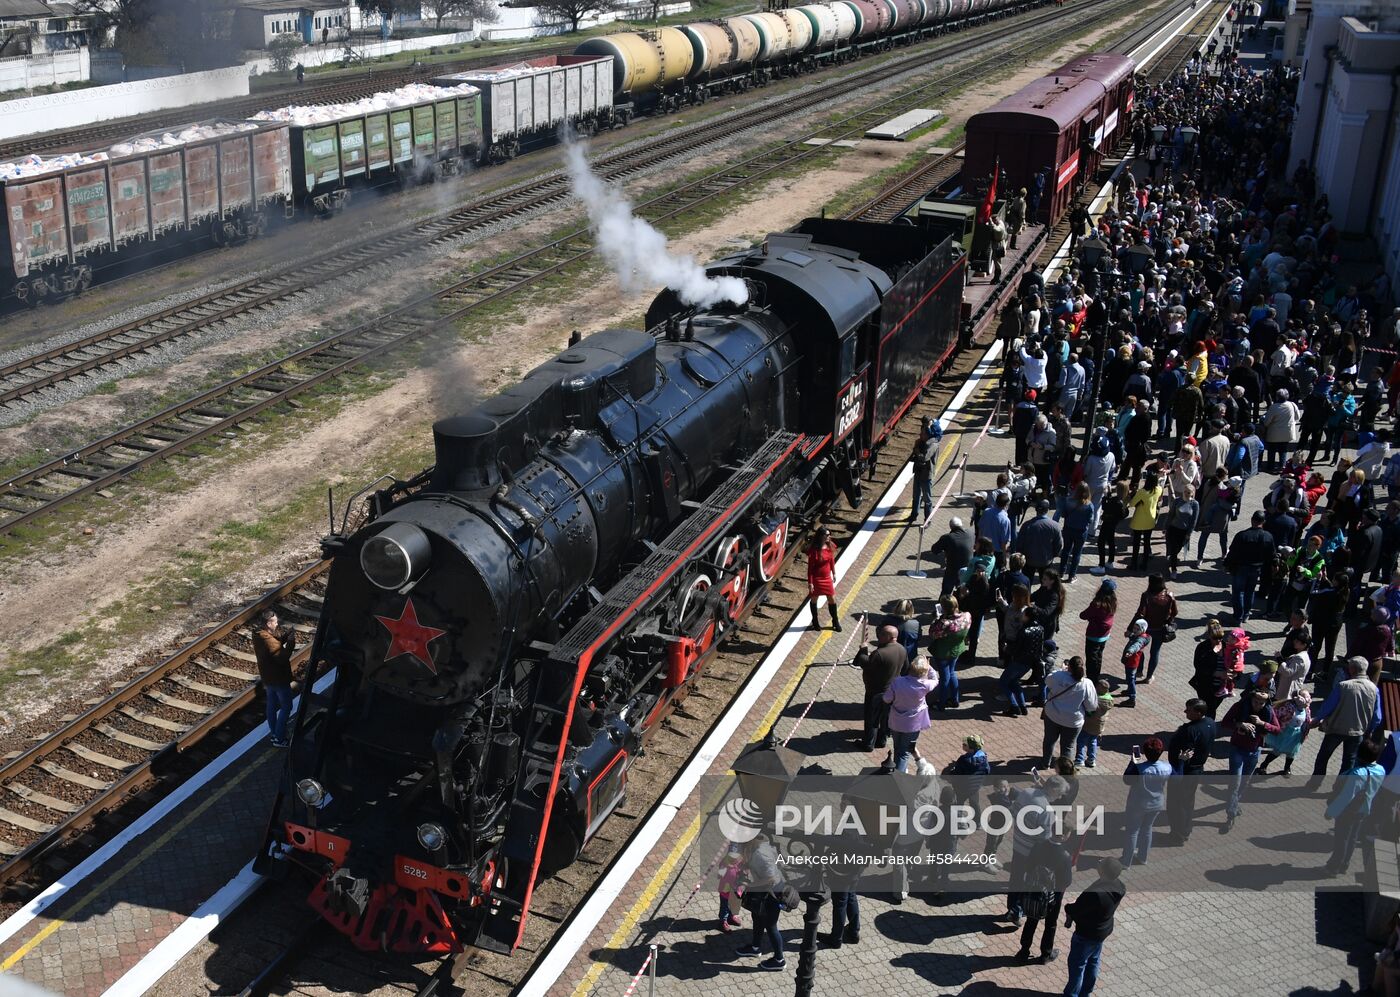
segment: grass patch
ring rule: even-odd
[[[100,617],[57,635],[29,655],[12,656],[9,669],[0,669],[0,692],[15,684],[14,667],[38,669],[46,678],[73,674],[101,656],[119,654],[136,636],[149,631],[152,618],[174,605],[196,601],[200,594],[288,544],[303,543],[324,528],[326,488],[335,482],[342,503],[361,484],[384,472],[406,477],[432,462],[432,442],[425,423],[404,433],[386,457],[328,471],[305,485],[259,497],[254,510],[247,518],[222,523],[171,556],[169,563],[133,587]],[[481,307],[442,330],[299,396],[300,408],[282,407],[250,422],[229,441],[220,439],[185,456],[161,462],[127,480],[117,500],[73,503],[24,532],[24,546],[0,551],[0,569],[41,553],[44,546],[98,544],[103,526],[126,521],[156,494],[179,494],[203,474],[188,474],[191,463],[213,461],[221,471],[255,458],[267,430],[288,438],[335,417],[349,405],[395,390],[398,376],[416,364],[430,364],[448,341],[489,345],[491,334],[505,322],[518,321],[535,302],[568,301],[568,292],[595,286],[604,268],[592,259],[546,279],[528,296],[517,294]],[[696,231],[765,194],[763,187],[752,187],[717,203],[703,204],[661,224],[672,235]],[[902,161],[833,198],[827,206],[828,215],[860,202],[926,152],[914,150]],[[842,151],[825,147],[767,176],[765,183],[831,165]],[[140,409],[154,412],[194,393],[189,386],[140,400]],[[58,450],[19,455],[0,465],[12,474],[52,457]],[[286,345],[237,362],[244,369],[254,369],[290,351]],[[713,172],[712,167],[681,178],[646,195],[647,199]],[[479,271],[518,255],[518,250],[503,250],[492,259],[472,264]],[[579,227],[573,219],[562,219],[556,232],[540,242],[565,236]],[[371,317],[359,310],[336,321],[338,327],[348,327]],[[206,386],[231,376],[226,370],[206,372]],[[522,374],[519,364],[501,371],[508,384]],[[950,145],[961,132],[960,125],[939,138]],[[560,327],[557,346],[562,349],[569,329]],[[828,116],[834,122],[851,114],[844,109]],[[84,526],[93,526],[96,537],[82,536]],[[310,330],[304,340],[326,333]],[[743,159],[762,150],[749,147]]]

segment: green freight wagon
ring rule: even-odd
[[[433,87],[418,85],[409,88],[415,95],[407,98],[404,90],[378,95],[352,105],[296,107],[267,112],[258,117],[289,122],[293,189],[296,203],[319,215],[340,211],[348,202],[353,184],[395,178],[404,186],[460,171],[463,161],[474,161],[481,146],[482,124],[480,92],[471,86]]]

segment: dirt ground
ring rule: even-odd
[[[405,452],[425,453],[432,418],[460,410],[463,394],[490,394],[563,347],[571,329],[595,330],[616,324],[635,324],[651,294],[622,295],[611,280],[596,280],[566,301],[524,309],[515,321],[502,324],[485,342],[465,344],[433,370],[413,369],[376,395],[344,405],[334,418],[285,436],[254,434],[238,446],[257,452],[220,468],[180,494],[153,497],[139,520],[104,529],[98,543],[75,543],[66,550],[18,566],[0,584],[0,648],[6,648],[0,669],[23,669],[25,654],[60,634],[96,620],[135,586],[177,568],[179,553],[207,546],[217,525],[232,521],[252,522],[282,504],[285,495],[318,482],[359,484],[386,470],[405,475],[416,468],[401,465]],[[702,260],[721,255],[812,214],[838,193],[899,162],[912,149],[938,145],[938,131],[911,143],[864,142],[821,169],[770,183],[739,211],[673,241],[673,249]],[[159,607],[149,628],[74,680],[97,687],[155,648],[162,647],[317,553],[316,542],[325,525],[324,513],[308,519],[296,534],[183,607]],[[945,129],[1084,49],[1113,27],[1095,32],[1073,48],[1019,69],[1006,79],[967,91],[946,109]],[[122,390],[149,390],[195,375],[222,351],[249,352],[257,340],[237,339],[193,355],[170,368],[136,379]],[[16,686],[8,696],[0,733],[52,703],[53,689],[38,681]],[[42,419],[101,420],[113,396],[94,396]],[[512,240],[522,246],[550,221],[544,218],[521,229]],[[476,251],[469,249],[447,263],[459,269]],[[466,370],[475,383],[465,390],[453,377]],[[22,435],[0,434],[0,447],[20,442]]]

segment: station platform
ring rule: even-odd
[[[0,972],[18,976],[62,995],[140,994],[159,976],[160,957],[150,958],[157,947],[180,948],[166,941],[179,932],[206,935],[212,924],[201,924],[209,900],[220,907],[234,891],[253,889],[255,877],[240,874],[260,843],[284,754],[266,742],[265,730],[258,728],[111,843],[69,873],[36,903],[27,906],[0,925]]]
[[[1124,873],[1128,892],[1105,950],[1097,994],[1138,996],[1153,993],[1354,993],[1372,947],[1363,938],[1358,859],[1349,878],[1331,878],[1322,872],[1332,840],[1316,826],[1273,826],[1266,806],[1243,814],[1229,837],[1221,836],[1225,791],[1212,784],[1201,788],[1190,856],[1158,840],[1149,864]],[[792,993],[802,928],[802,911],[783,913],[780,923],[787,946],[787,969],[769,973],[735,951],[750,941],[750,914],[733,933],[720,932],[714,878],[705,874],[713,848],[696,844],[717,797],[697,791],[675,805],[649,848],[618,859],[622,880],[586,906],[520,993],[556,997],[622,994],[657,945],[656,995],[706,997],[726,985],[753,997]],[[926,557],[927,580],[903,574],[918,563],[921,534],[909,524],[908,467],[839,564],[837,593],[846,632],[812,631],[805,607],[793,620],[769,681],[740,716],[720,722],[733,733],[699,750],[704,776],[682,775],[682,783],[715,786],[741,751],[769,731],[805,756],[803,771],[853,776],[875,772],[886,752],[865,753],[860,744],[862,686],[849,638],[862,613],[877,621],[905,597],[926,617],[940,592],[941,569]],[[914,895],[897,905],[888,894],[862,895],[860,943],[818,952],[814,994],[844,997],[854,993],[1058,994],[1065,986],[1065,957],[1050,965],[1017,964],[1020,931],[997,919],[1007,902],[988,875],[989,893],[951,891],[935,903]],[[1229,625],[1228,582],[1213,541],[1203,566],[1195,567],[1194,536],[1188,566],[1170,586],[1180,605],[1180,639],[1165,645],[1155,682],[1139,689],[1136,709],[1110,710],[1096,768],[1080,770],[1082,792],[1120,783],[1131,747],[1153,734],[1166,738],[1182,721],[1197,636],[1212,615]],[[1043,727],[1037,716],[1006,718],[997,699],[996,621],[988,617],[975,665],[960,670],[962,706],[933,714],[933,726],[919,739],[920,754],[941,769],[958,756],[965,735],[981,735],[996,778],[1025,774],[1039,763]],[[922,539],[925,550],[960,516],[971,530],[971,497],[960,496],[962,455],[968,455],[966,488],[987,489],[1012,456],[1011,438],[987,431],[999,348],[994,347],[965,388],[966,401],[955,415],[941,414],[945,429],[933,494],[950,490]],[[1122,633],[1145,587],[1146,573],[1120,567],[1109,574],[1118,584],[1119,612],[1103,670],[1122,702]],[[1057,636],[1061,658],[1084,653],[1083,611],[1100,584],[1087,570],[1099,561],[1090,542]],[[1307,740],[1290,779],[1273,772],[1253,784],[1265,802],[1303,793],[1320,737]],[[1261,619],[1249,625],[1255,646],[1247,665],[1277,654],[1284,622]],[[1087,847],[1067,900],[1093,880],[1092,859],[1119,850],[1111,817],[1107,847]],[[1215,888],[1180,892],[1170,887],[1183,863],[1199,864],[1205,851],[1209,870],[1190,869],[1192,881],[1209,880]],[[1208,771],[1224,773],[1227,742],[1222,737]],[[1326,798],[1320,791],[1304,805],[1320,816]],[[1159,532],[1153,571],[1166,571]],[[1061,925],[1056,945],[1067,954],[1070,934]],[[979,831],[962,850],[980,851],[983,839]],[[829,931],[830,909],[823,908],[821,932]]]
[[[872,772],[885,754],[859,751],[861,679],[848,662],[860,614],[881,617],[904,597],[925,614],[938,594],[942,570],[925,558],[928,580],[903,575],[958,515],[971,527],[970,490],[988,488],[1013,454],[1010,438],[986,430],[1001,363],[995,346],[947,412],[915,412],[942,417],[945,433],[933,495],[947,491],[933,524],[922,535],[908,523],[908,468],[840,560],[839,600],[847,629],[812,631],[804,608],[653,817],[519,991],[522,995],[622,995],[655,944],[658,948],[656,994],[708,997],[721,980],[755,997],[792,991],[800,913],[782,915],[789,960],[787,971],[767,973],[735,951],[749,940],[749,914],[735,933],[719,932],[712,886],[696,889],[711,855],[697,846],[708,797],[692,789],[707,777],[722,778],[743,748],[772,729],[813,764],[839,776]],[[179,961],[205,958],[211,913],[255,886],[245,867],[262,834],[281,758],[256,731],[111,844],[68,874],[45,897],[0,924],[0,970],[64,995],[141,994]],[[1134,892],[1134,869],[1115,933],[1107,944],[1097,994],[1355,992],[1370,975],[1357,876],[1345,881],[1321,874],[1331,840],[1313,831],[1251,823],[1248,812],[1230,837],[1216,837],[1224,815],[1220,795],[1202,790],[1197,835],[1207,837],[1222,889],[1171,893],[1158,884]],[[819,953],[815,993],[840,997],[881,992],[1033,994],[1063,990],[1064,964],[1021,966],[1013,961],[1020,934],[995,918],[1006,906],[1002,896],[963,893],[935,906],[916,896],[898,905],[879,895],[861,896],[861,943]],[[1210,558],[1170,584],[1181,606],[1182,638],[1165,646],[1157,680],[1139,692],[1138,707],[1110,713],[1098,766],[1081,779],[1118,782],[1131,745],[1151,734],[1166,735],[1180,723],[1197,633],[1212,614],[1228,622],[1228,577]],[[922,754],[942,769],[968,733],[982,735],[996,776],[1028,772],[1041,747],[1041,725],[1036,717],[1004,718],[996,701],[995,620],[987,619],[978,661],[961,672],[964,705],[936,716],[919,743]],[[1057,636],[1062,656],[1083,652],[1079,615],[1099,584],[1086,570],[1098,560],[1091,542]],[[1116,689],[1121,687],[1121,632],[1145,585],[1145,573],[1114,570],[1121,612],[1104,666]],[[1294,778],[1262,777],[1261,792],[1275,796],[1301,793],[1321,738],[1314,735],[1304,746]],[[1251,666],[1280,648],[1281,621],[1251,623]],[[996,307],[990,278],[976,275],[966,289],[973,312]],[[1230,889],[1229,873],[1247,864],[1269,885]],[[1171,875],[1174,848],[1159,843],[1153,851],[1153,876]],[[1004,267],[1027,255],[1039,229],[1027,229]],[[1081,870],[1071,894],[1092,878]],[[1058,947],[1068,951],[1069,934],[1061,928]]]

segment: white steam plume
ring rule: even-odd
[[[632,213],[630,204],[617,188],[605,183],[592,173],[586,161],[583,145],[564,136],[565,155],[574,194],[585,205],[599,250],[615,272],[623,289],[632,293],[661,284],[675,291],[684,304],[703,307],[725,302],[742,304],[748,299],[748,288],[741,279],[734,277],[709,277],[693,257],[674,255],[668,251],[666,235]]]

